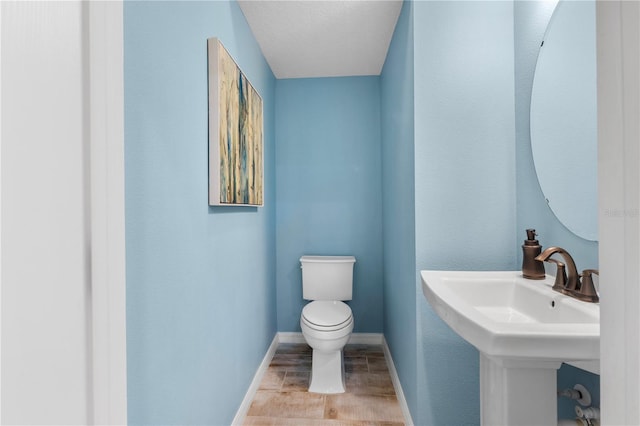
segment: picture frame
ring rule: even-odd
[[[208,48],[208,64],[209,136],[208,146],[209,152],[209,206],[264,206],[264,141],[263,100],[218,38],[209,38],[207,42]]]

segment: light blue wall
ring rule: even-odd
[[[470,2],[430,2],[414,3],[415,32],[415,140],[416,272],[423,269],[468,270],[517,269],[514,230],[516,225],[515,194],[513,6],[511,2],[476,1]],[[419,407],[413,421],[423,425],[462,425],[479,423],[479,377],[478,352],[449,329],[431,309],[422,295],[420,278],[415,275],[418,330],[417,383]]]
[[[418,406],[416,382],[416,313],[415,272],[416,268],[415,241],[414,118],[414,79],[413,2],[405,2],[398,20],[381,76],[382,134],[382,182],[383,212],[384,282],[384,333],[396,367],[410,411],[415,414]]]
[[[515,205],[515,182],[513,40],[513,4],[509,2],[477,1],[467,2],[434,2],[415,2],[415,82],[416,242],[419,267],[454,269],[502,269],[515,266],[516,254],[513,234],[516,222]]]
[[[352,77],[348,78],[330,78],[278,80],[276,87],[276,151],[277,305],[278,331],[300,331],[299,323],[301,310],[306,302],[302,299],[301,276],[299,258],[305,254],[355,256],[353,301],[349,302],[355,318],[354,332],[382,332],[382,228],[380,134],[380,92],[379,77]]]
[[[382,74],[383,173],[385,288],[385,336],[390,346],[415,424],[426,425],[463,425],[480,423],[478,352],[448,328],[429,307],[422,293],[418,272],[422,269],[517,269],[517,243],[513,240],[516,223],[515,196],[515,153],[513,4],[509,2],[405,2]]]
[[[574,258],[579,269],[598,268],[598,243],[577,237],[559,222],[547,204],[539,185],[533,161],[529,124],[531,92],[536,63],[541,44],[555,3],[543,1],[516,1],[514,5],[515,78],[515,85],[517,192],[517,240],[521,244],[525,237],[524,228],[536,228],[541,244],[546,247],[557,245],[567,249]],[[599,376],[563,364],[558,373],[558,388],[571,388],[577,383],[585,384],[592,393],[595,407],[599,405]],[[573,418],[575,402],[567,399],[559,399],[558,404],[559,418]],[[556,274],[552,266],[547,272]],[[517,262],[521,262],[521,251]]]
[[[275,80],[236,3],[224,1],[206,2],[142,2],[126,1],[124,7],[125,73],[125,143],[127,287],[128,406],[130,424],[230,424],[261,360],[276,331],[275,300],[275,237],[274,102]],[[263,98],[265,118],[265,208],[209,208],[207,198],[207,37],[218,36]]]

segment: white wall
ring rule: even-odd
[[[2,66],[0,86],[1,172],[0,184],[1,216],[1,382],[0,419],[3,424],[107,424],[126,423],[126,364],[125,335],[122,98],[122,11],[120,2],[91,4],[78,2],[0,2],[0,59]]]
[[[640,284],[640,173],[640,125],[638,119],[640,113],[640,3],[625,1],[597,2],[598,118],[599,234],[599,250],[601,278],[601,404],[603,425],[637,425],[640,420]]]
[[[24,3],[2,3],[2,333],[2,422],[9,424],[48,424],[55,423],[86,424],[90,415],[88,401],[88,279],[89,269],[85,129],[83,125],[84,89],[82,30],[82,6],[78,3]]]

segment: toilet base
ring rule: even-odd
[[[308,391],[316,393],[330,394],[345,393],[345,376],[343,358],[341,350],[328,352],[322,352],[313,348],[312,357],[312,371],[310,383]]]

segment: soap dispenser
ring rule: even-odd
[[[540,280],[545,278],[545,271],[543,262],[535,259],[535,257],[541,254],[542,247],[539,243],[537,239],[535,239],[536,235],[535,229],[526,229],[527,238],[522,246],[523,252],[522,273],[524,278]]]

